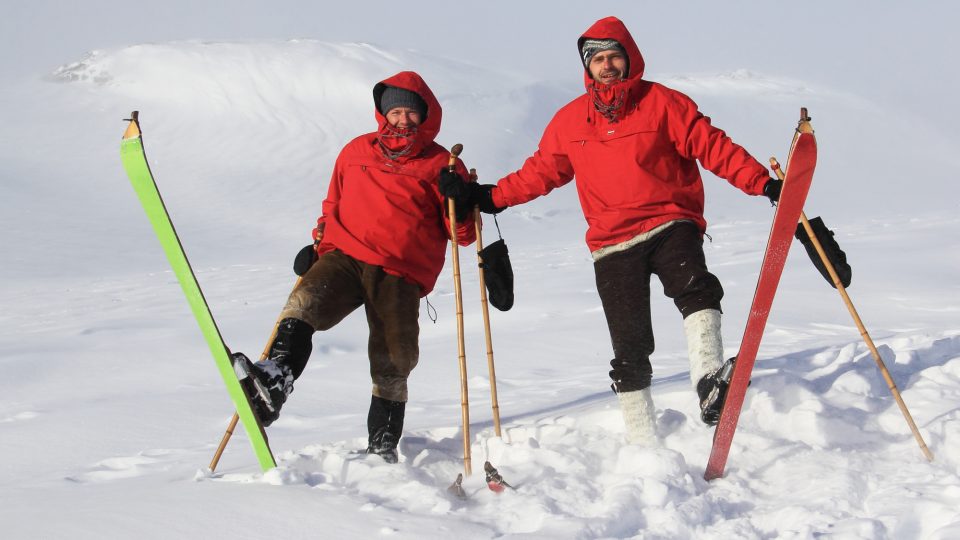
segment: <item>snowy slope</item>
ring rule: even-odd
[[[664,446],[650,449],[628,446],[606,373],[611,352],[583,235],[585,228],[572,185],[500,216],[517,278],[517,306],[492,315],[504,440],[493,437],[472,247],[464,251],[474,470],[488,458],[518,490],[498,496],[486,490],[478,473],[465,481],[470,501],[450,500],[443,492],[462,468],[455,324],[449,267],[430,298],[440,317],[435,325],[422,313],[421,362],[411,379],[411,404],[398,467],[350,453],[364,444],[368,386],[364,319],[357,315],[314,339],[314,356],[281,418],[268,432],[281,465],[261,475],[242,433],[235,436],[215,476],[202,472],[232,411],[205,346],[119,165],[117,150],[127,112],[140,109],[148,157],[210,305],[231,348],[257,354],[292,283],[291,256],[308,241],[335,155],[347,140],[374,127],[370,87],[399,70],[416,69],[444,104],[443,144],[464,143],[464,160],[489,182],[520,165],[555,109],[580,91],[576,77],[558,84],[437,56],[358,43],[274,41],[179,41],[100,50],[51,71],[44,81],[22,80],[0,94],[7,120],[0,128],[0,225],[7,248],[0,280],[0,516],[6,538],[254,536],[259,529],[275,536],[347,538],[483,538],[730,537],[956,538],[960,531],[960,346],[956,199],[929,202],[929,193],[948,193],[942,135],[929,117],[896,111],[892,120],[915,134],[894,144],[884,129],[892,122],[886,97],[754,72],[649,74],[692,95],[715,121],[760,158],[785,155],[800,106],[810,107],[822,154],[806,213],[824,216],[854,265],[853,298],[937,461],[925,462],[836,292],[825,284],[798,248],[791,254],[773,310],[725,478],[708,484],[701,479],[712,432],[700,424],[688,378],[680,318],[665,297],[653,298],[656,339],[654,392]],[[735,354],[756,278],[772,209],[707,175],[710,266],[723,283],[727,353]],[[923,192],[900,180],[909,174],[929,179]],[[489,219],[485,239],[496,238]]]

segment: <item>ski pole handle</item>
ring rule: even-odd
[[[448,169],[450,172],[454,172],[457,159],[463,150],[463,145],[457,142],[451,149],[451,150],[448,162]]]

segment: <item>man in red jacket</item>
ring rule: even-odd
[[[441,176],[441,192],[491,213],[532,200],[576,179],[579,198],[588,226],[586,241],[594,257],[596,282],[608,324],[615,356],[610,373],[624,416],[630,442],[656,442],[655,415],[650,389],[652,370],[649,358],[654,349],[650,310],[650,275],[656,274],[684,318],[690,361],[690,378],[700,397],[702,421],[716,424],[726,389],[719,375],[724,364],[720,328],[720,301],[724,292],[717,278],[707,270],[701,240],[707,224],[704,219],[704,191],[697,163],[750,195],[766,195],[772,202],[778,200],[781,182],[770,178],[765,168],[700,113],[695,103],[682,93],[643,79],[644,60],[633,38],[620,20],[610,16],[594,23],[577,41],[583,67],[586,93],[560,109],[546,127],[537,151],[518,170],[493,185],[466,184],[450,175]]]
[[[302,280],[289,297],[267,359],[247,367],[270,396],[266,399],[249,383],[246,389],[264,426],[272,423],[305,367],[311,351],[313,332],[329,330],[360,306],[364,306],[370,331],[368,352],[373,389],[368,418],[368,453],[380,454],[388,462],[398,461],[397,446],[402,431],[409,374],[418,363],[418,321],[420,298],[431,292],[444,263],[449,227],[443,196],[438,191],[437,172],[447,166],[450,152],[434,141],[441,126],[442,108],[424,81],[414,72],[401,72],[375,85],[373,95],[378,131],[354,138],[339,154],[322,208],[306,265],[298,255]],[[465,247],[475,240],[474,222],[466,206],[458,207],[458,242]],[[457,159],[456,169],[465,176],[466,166]]]

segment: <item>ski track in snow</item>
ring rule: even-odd
[[[504,439],[494,438],[474,275],[464,273],[474,475],[465,479],[466,501],[444,492],[463,467],[453,323],[453,287],[448,266],[431,297],[440,321],[422,318],[421,363],[412,377],[408,420],[396,467],[355,452],[365,446],[366,329],[361,316],[315,338],[314,356],[281,418],[268,430],[280,466],[261,474],[239,429],[215,475],[203,470],[232,411],[208,354],[111,151],[93,151],[77,150],[76,171],[55,162],[13,199],[9,231],[38,218],[61,224],[42,241],[27,242],[2,270],[0,329],[0,457],[0,520],[13,538],[69,535],[89,538],[195,536],[216,521],[218,535],[246,536],[258,522],[234,509],[260,500],[280,535],[301,536],[310,522],[347,538],[625,538],[960,538],[960,333],[955,326],[958,218],[936,214],[877,215],[863,210],[841,213],[815,195],[834,186],[825,179],[855,176],[831,167],[831,153],[824,151],[822,185],[815,178],[811,203],[825,213],[855,268],[851,293],[936,461],[927,464],[840,299],[810,266],[798,244],[791,253],[765,335],[724,477],[709,484],[702,479],[712,432],[699,422],[678,315],[652,282],[656,335],[654,394],[663,445],[651,449],[624,444],[621,416],[605,376],[611,354],[573,187],[499,216],[517,277],[517,307],[492,314]],[[336,150],[372,122],[368,90],[375,81],[415,63],[446,105],[443,143],[462,141],[489,181],[514,168],[535,145],[540,129],[571,89],[529,84],[454,61],[366,45],[294,40],[246,43],[176,42],[96,51],[55,71],[40,89],[52,112],[16,111],[51,126],[55,114],[73,114],[52,137],[55,143],[114,145],[119,138],[119,118],[133,108],[142,109],[148,156],[218,323],[233,348],[256,354],[292,282],[286,261],[307,239]],[[704,175],[709,195],[707,261],[724,284],[726,353],[734,355],[753,291],[770,210]],[[733,113],[744,108],[771,111],[808,100],[841,118],[856,118],[874,102],[846,92],[744,70],[723,74],[668,75],[659,79],[690,94],[752,141],[768,139],[766,128],[753,134]],[[84,213],[69,213],[73,200],[35,209],[28,190],[58,189],[86,204]],[[494,494],[483,484],[483,461],[490,460],[517,490]],[[68,274],[48,267],[53,238],[75,262]],[[157,497],[176,523],[133,519],[153,515],[144,497]],[[12,160],[14,171],[39,167],[26,152]],[[841,136],[824,129],[824,149]],[[90,187],[90,192],[72,192],[75,181]]]

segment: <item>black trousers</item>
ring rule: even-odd
[[[624,251],[609,254],[594,263],[597,287],[607,321],[615,358],[611,362],[610,374],[615,392],[641,390],[650,386],[652,378],[650,356],[655,348],[650,309],[650,278],[653,273],[658,276],[664,288],[665,295],[673,300],[683,317],[705,309],[719,309],[723,291],[719,280],[706,269],[702,235],[695,224],[688,222],[678,222],[643,242]]]

